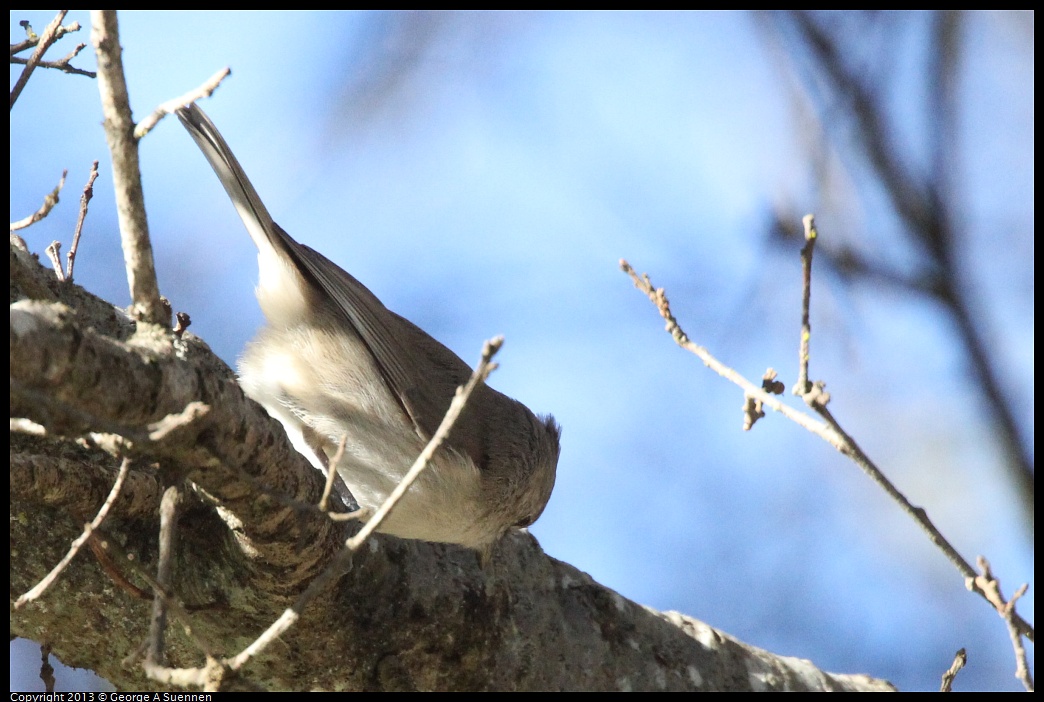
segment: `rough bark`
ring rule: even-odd
[[[27,418],[47,429],[43,436],[11,431],[11,602],[52,568],[103,501],[120,462],[112,453],[134,456],[133,472],[102,531],[149,571],[156,566],[159,498],[166,484],[184,484],[188,498],[181,511],[174,588],[192,620],[192,630],[220,656],[233,656],[265,629],[330,562],[353,529],[291,505],[286,499],[315,504],[322,488],[321,476],[291,447],[280,426],[241,393],[233,374],[197,337],[133,322],[109,304],[72,285],[60,283],[17,244],[11,244],[11,417]],[[889,690],[890,684],[864,676],[825,673],[808,661],[778,656],[740,642],[682,614],[657,612],[627,600],[571,566],[548,557],[530,535],[519,531],[501,541],[485,568],[474,552],[457,547],[376,537],[354,557],[352,566],[286,635],[241,671],[248,683],[271,690]],[[147,635],[150,603],[118,584],[120,572],[143,590],[147,585],[117,563],[116,574],[85,549],[41,599],[11,612],[11,633],[49,644],[64,663],[94,670],[124,691],[161,688],[146,678],[135,652]],[[173,620],[168,628],[167,653],[169,665],[202,666],[204,657]],[[148,427],[194,402],[203,403],[207,411],[156,441]]]

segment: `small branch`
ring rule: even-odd
[[[654,288],[648,275],[644,273],[640,278],[627,261],[621,259],[620,264],[622,270],[630,276],[636,287],[644,293],[657,308],[666,322],[665,328],[678,345],[696,355],[706,366],[742,389],[747,397],[753,398],[827,441],[840,451],[845,447],[840,437],[836,436],[825,423],[817,421],[810,416],[783,403],[772,394],[755,385],[740,374],[717,360],[707,349],[692,342],[682,329],[671,312],[668,300],[662,288]]]
[[[20,20],[19,24],[25,31],[28,39],[21,43],[26,48],[35,46],[39,39],[39,37],[32,28],[31,23],[27,20]],[[15,52],[15,45],[12,45],[11,50],[12,56]]]
[[[1016,659],[1016,676],[1023,684],[1027,691],[1034,691],[1034,684],[1029,669],[1025,649],[1021,640],[1021,635],[1025,635],[1033,642],[1033,631],[1025,632],[1022,628],[1021,619],[1015,611],[1015,603],[1028,591],[1028,583],[1024,583],[1013,595],[1011,599],[1006,601],[1001,592],[999,582],[992,572],[990,564],[984,556],[978,556],[977,565],[981,574],[965,581],[968,589],[979,591],[991,603],[1007,625]]]
[[[56,240],[51,243],[45,250],[51,262],[58,280],[64,282],[65,276],[61,263],[60,256],[60,250],[61,246],[60,242]]]
[[[964,577],[968,587],[989,601],[1011,627],[1020,630],[1032,640],[1033,630],[1027,623],[1012,612],[1004,613],[1007,605],[1003,600],[996,582],[989,573],[988,564],[984,568],[985,559],[980,557],[980,567],[984,575],[977,578],[971,566],[948,541],[929,518],[925,510],[912,504],[890,481],[857,444],[854,439],[843,430],[827,407],[830,397],[824,390],[825,384],[821,381],[810,383],[808,379],[808,365],[810,330],[809,311],[812,254],[815,242],[818,237],[813,215],[809,214],[803,218],[806,242],[801,252],[803,267],[803,298],[801,340],[801,366],[798,383],[793,392],[802,398],[809,407],[822,417],[838,436],[842,437],[844,445],[842,452],[850,458],[875,482],[914,520]]]
[[[91,10],[92,28],[91,37],[98,59],[98,82],[103,109],[105,130],[113,165],[113,182],[131,301],[131,314],[133,318],[165,326],[170,326],[170,312],[160,299],[141,183],[137,144],[133,136],[134,128],[123,69],[116,14],[114,10]]]
[[[52,209],[59,203],[59,194],[64,185],[64,183],[68,172],[65,168],[57,186],[45,197],[42,205],[35,213],[16,222],[11,223],[10,228],[11,232],[28,227],[47,216]]]
[[[161,501],[160,514],[159,555],[156,580],[153,585],[154,593],[152,616],[150,624],[148,651],[143,666],[146,673],[152,679],[182,686],[199,686],[210,689],[208,681],[214,679],[214,666],[222,667],[211,654],[208,646],[200,645],[206,656],[207,665],[201,669],[168,668],[164,664],[164,636],[167,608],[176,601],[171,594],[170,582],[177,536],[177,510],[182,498],[179,490],[175,485],[167,488]],[[193,635],[189,620],[186,614],[182,621],[190,637],[199,644],[203,643]],[[193,418],[185,417],[184,422],[191,422]],[[224,677],[219,673],[217,679]]]
[[[96,73],[75,67],[70,65],[70,61],[78,55],[87,44],[81,43],[72,51],[64,57],[56,61],[38,61],[37,66],[43,68],[56,69],[69,74],[76,75],[81,75],[92,78],[96,78]],[[27,65],[30,59],[13,56],[10,59],[10,63],[14,64]]]
[[[810,323],[811,270],[814,247],[818,235],[815,226],[813,215],[807,214],[803,219],[805,238],[805,244],[801,251],[801,257],[803,273],[802,315],[802,323],[799,350],[799,373],[797,382],[792,391],[795,395],[800,396],[806,395],[811,389],[808,377],[808,368],[810,356],[810,338],[811,334]]]
[[[47,428],[26,418],[16,418],[12,417],[10,420],[10,427],[9,431],[27,434],[26,435],[43,437],[48,435]]]
[[[210,96],[224,79],[231,73],[231,69],[227,67],[219,71],[197,88],[183,95],[165,102],[160,105],[136,126],[134,132],[134,139],[139,140],[155,127],[162,118],[185,105]]]
[[[147,672],[152,679],[165,684],[181,687],[200,687],[207,692],[213,692],[221,690],[226,676],[226,670],[220,662],[212,658],[208,657],[206,666],[202,668],[170,668],[147,664]]]
[[[25,29],[27,36],[26,40],[10,45],[10,56],[12,57],[21,52],[38,45],[40,38],[33,30],[29,22],[24,19],[18,23]],[[79,22],[74,22],[69,25],[58,27],[55,38],[60,39],[69,33],[75,32],[81,29]]]
[[[198,420],[207,415],[210,409],[205,403],[198,401],[188,402],[181,412],[169,414],[159,420],[148,425],[148,441],[159,442],[165,440],[173,431],[189,426]]]
[[[334,487],[338,473],[337,468],[344,455],[348,436],[344,434],[338,444],[338,447],[334,455],[328,463],[327,468],[326,482],[324,488],[318,507],[320,511],[327,512],[329,505],[329,499]]]
[[[1033,679],[1028,664],[1028,659],[1019,628],[1013,618],[1015,602],[1028,591],[1028,583],[1024,583],[1013,595],[1005,609],[1005,617],[1017,662],[1016,677],[1023,683],[1025,690],[1032,693],[1035,689]]]
[[[98,166],[99,162],[95,160],[92,165],[88,180],[82,192],[78,217],[74,231],[73,240],[69,251],[67,254],[67,265],[66,280],[72,281],[75,259],[82,229],[88,209],[88,204],[93,196],[93,186],[94,182],[98,176]]]
[[[965,649],[961,648],[956,653],[952,663],[948,670],[943,674],[940,692],[952,692],[952,683],[957,673],[967,664],[967,657]]]
[[[156,666],[162,665],[165,657],[164,646],[164,635],[166,623],[166,600],[164,593],[169,591],[170,585],[177,527],[177,509],[181,499],[180,492],[176,486],[170,486],[165,491],[161,501],[160,514],[159,549],[155,592],[150,623],[148,652],[146,658],[147,664]]]
[[[60,36],[61,22],[69,10],[60,10],[54,19],[49,23],[40,37],[33,53],[30,57],[10,93],[10,109],[12,109],[34,70],[41,60],[44,54],[49,48]],[[80,25],[76,25],[77,30]]]
[[[671,312],[668,300],[662,288],[654,289],[647,273],[640,277],[626,261],[620,260],[621,269],[630,276],[636,287],[647,295],[666,321],[666,329],[678,345],[695,354],[711,369],[740,387],[747,398],[754,398],[823,439],[852,460],[899,505],[915,521],[965,578],[968,587],[989,601],[989,597],[976,580],[976,573],[929,519],[925,510],[912,504],[890,481],[847,433],[840,426],[826,407],[829,397],[824,391],[822,382],[812,383],[810,391],[801,397],[826,420],[821,422],[784,404],[715,358],[707,349],[692,342],[681,328]],[[1022,634],[1033,641],[1033,628],[1014,611],[1011,620]],[[750,402],[745,402],[745,410]]]
[[[83,545],[99,527],[102,523],[119,494],[125,478],[129,470],[130,459],[124,458],[113,486],[107,498],[92,521],[86,525],[80,537],[73,541],[70,548],[65,557],[35,586],[16,600],[14,606],[17,610],[26,603],[36,599],[52,584],[80,550]]]
[[[189,314],[184,312],[177,312],[175,315],[175,325],[172,331],[177,338],[181,338],[191,324],[191,318]]]
[[[53,694],[55,685],[54,669],[49,662],[49,657],[51,650],[50,644],[45,644],[40,647],[41,653],[40,679],[45,683],[45,691]]]

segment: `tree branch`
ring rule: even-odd
[[[359,526],[334,523],[315,510],[292,510],[274,494],[315,505],[325,478],[291,447],[280,426],[243,395],[230,372],[197,338],[143,325],[137,329],[109,305],[70,284],[63,285],[25,253],[12,246],[11,410],[42,426],[48,435],[12,433],[12,462],[21,478],[12,482],[12,544],[33,544],[33,548],[12,548],[12,588],[21,592],[59,560],[82,525],[81,510],[93,513],[111,482],[112,462],[97,446],[111,446],[140,457],[135,465],[159,464],[132,471],[107,520],[107,537],[149,569],[157,562],[158,486],[175,474],[194,485],[183,508],[172,588],[192,618],[192,630],[226,656],[269,626],[335,557],[347,533]],[[547,557],[530,535],[517,531],[501,541],[484,569],[473,550],[375,535],[353,556],[351,570],[304,612],[300,622],[240,672],[266,689],[448,689],[465,690],[584,689],[750,690],[755,689],[891,689],[883,680],[821,672],[806,661],[775,656],[679,614],[655,612],[627,600],[568,565]],[[119,664],[147,636],[149,604],[114,588],[96,560],[77,557],[47,595],[46,606],[31,605],[12,614],[12,633],[52,641],[55,653],[69,664],[91,668],[124,690],[157,688],[138,667]],[[164,647],[170,666],[198,668],[207,656],[173,626]],[[195,401],[207,405],[207,414],[161,435],[149,426]],[[79,489],[44,490],[64,469]],[[152,485],[148,503],[141,502],[142,486]]]

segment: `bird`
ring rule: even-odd
[[[232,201],[258,251],[259,279],[255,292],[266,322],[238,359],[239,381],[245,392],[283,425],[295,448],[325,473],[342,437],[346,446],[336,470],[360,506],[376,509],[400,481],[437,428],[456,391],[471,376],[471,368],[452,351],[413,323],[388,309],[366,286],[325,256],[294,239],[274,221],[222,135],[201,108],[190,102],[175,112],[204,155]],[[510,529],[529,527],[544,510],[555,484],[562,429],[551,415],[538,416],[521,403],[482,383],[476,388],[444,444],[377,531],[403,538],[462,545],[488,556],[493,545]],[[348,225],[333,212],[329,228],[344,232]]]

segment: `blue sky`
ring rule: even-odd
[[[747,13],[472,13],[432,16],[407,25],[403,16],[343,13],[125,12],[120,17],[125,66],[136,120],[228,65],[234,73],[203,106],[223,132],[275,218],[292,236],[329,256],[371,288],[387,306],[418,324],[473,364],[486,337],[507,337],[491,385],[558,419],[565,431],[556,491],[533,531],[546,551],[641,604],[688,613],[747,642],[836,671],[885,677],[905,689],[934,689],[958,647],[970,652],[958,689],[1018,690],[1006,630],[921,534],[858,470],[825,443],[774,415],[742,433],[739,391],[673,345],[654,310],[616,267],[621,256],[664,286],[688,334],[751,380],[774,366],[790,388],[796,372],[800,279],[797,251],[784,252],[764,234],[774,210],[817,213],[821,234],[887,252],[901,267],[915,260],[858,176],[838,177],[828,197],[814,188],[806,116],[793,98],[796,79],[763,28]],[[988,554],[1007,594],[1029,580],[1020,610],[1033,621],[1033,548],[949,321],[934,304],[867,284],[848,285],[822,272],[813,293],[813,377],[827,379],[835,415],[914,503],[923,505],[967,559]],[[1033,141],[1032,46],[1003,14],[983,13],[968,25],[967,112],[961,121],[964,252],[975,265],[976,304],[986,312],[1031,438],[1033,409]],[[262,321],[254,296],[256,255],[221,187],[178,121],[165,120],[142,144],[142,173],[162,292],[194,321],[191,329],[231,364]],[[24,235],[33,251],[69,234],[90,160],[103,161],[77,268],[77,282],[119,305],[128,302],[95,83],[87,79],[38,70],[11,115],[11,219],[26,216],[68,167],[69,179],[60,208]],[[917,15],[903,15],[912,28],[895,61],[897,102],[916,101]],[[12,11],[12,38],[24,17],[40,32],[52,14]],[[913,108],[901,131],[915,143],[922,126]],[[90,42],[87,13],[71,13],[86,27],[74,41]]]

